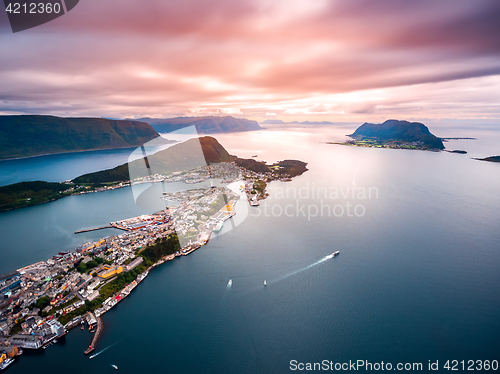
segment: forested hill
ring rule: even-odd
[[[99,118],[69,118],[41,115],[9,115],[0,117],[0,159],[5,159],[59,153],[92,150],[120,148],[139,146],[153,139],[159,135],[148,123],[138,121],[126,120],[114,120]]]
[[[147,157],[150,170],[147,169],[143,159],[134,161],[129,164],[123,164],[112,169],[86,174],[74,179],[74,183],[105,183],[123,181],[127,181],[131,178],[143,177],[147,176],[150,171],[153,174],[160,174],[188,170],[213,163],[234,161],[234,156],[230,155],[222,145],[213,137],[206,136],[199,138],[191,139],[185,142],[177,144]]]
[[[426,126],[418,122],[414,122],[394,120],[388,120],[380,124],[365,123],[356,129],[356,131],[352,134],[350,136],[356,139],[374,139],[387,142],[392,141],[417,142],[421,142],[424,148],[435,149],[445,149],[441,139],[432,134]]]

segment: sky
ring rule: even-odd
[[[373,121],[391,118],[415,120],[474,119],[500,123],[500,47],[500,2],[495,0],[443,0],[439,1],[363,0],[134,0],[81,0],[73,10],[52,22],[18,33],[12,34],[5,11],[0,10],[0,114],[42,114],[125,118],[215,115],[230,115],[263,121],[267,119],[326,121]]]

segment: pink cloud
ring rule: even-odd
[[[87,0],[63,17],[40,27],[17,34],[9,33],[4,15],[0,17],[0,112],[41,112],[66,115],[144,115],[159,113],[176,115],[202,111],[262,116],[268,113],[292,112],[294,107],[301,111],[301,100],[314,100],[317,96],[321,102],[307,104],[305,113],[316,116],[342,112],[371,113],[384,109],[364,97],[365,102],[346,102],[340,111],[341,102],[327,103],[325,97],[357,91],[406,87],[464,80],[462,101],[477,100],[466,87],[474,84],[469,78],[500,75],[500,50],[499,33],[500,3],[491,1],[421,1],[417,2],[356,0],[343,2],[317,1],[309,2],[293,0],[272,2],[241,0],[147,1],[107,1]],[[443,114],[451,110],[443,107]]]

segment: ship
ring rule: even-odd
[[[266,280],[264,280],[264,286],[268,285],[267,284]]]
[[[114,369],[118,370],[118,367],[115,365],[113,364],[111,365]]]
[[[223,221],[219,221],[215,227],[214,230],[215,231],[217,232],[221,230],[223,226]]]
[[[2,371],[4,370],[14,362],[14,359],[12,358],[8,358],[0,364],[0,371]]]
[[[227,284],[227,287],[231,287],[232,285],[232,279],[230,279]]]
[[[335,256],[339,254],[340,252],[341,251],[337,251],[333,253],[332,252],[332,256]]]

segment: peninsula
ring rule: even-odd
[[[113,120],[101,118],[67,118],[44,115],[6,115],[0,117],[0,159],[7,159],[27,157],[50,154],[82,151],[133,147],[141,145],[159,136],[157,132],[147,123],[129,120]]]
[[[330,142],[327,144],[337,144],[355,146],[381,148],[412,149],[427,150],[442,150],[445,148],[441,139],[432,134],[426,126],[418,122],[414,122],[395,120],[388,120],[380,124],[365,123],[356,129],[354,133],[349,135],[353,140],[345,142]]]
[[[252,160],[240,159],[229,154],[216,139],[209,137],[189,140],[148,157],[147,169],[155,173],[129,180],[132,184],[150,182],[165,183],[183,181],[187,184],[194,184],[210,178],[216,178],[229,185],[196,188],[166,193],[160,197],[167,202],[176,201],[176,205],[168,206],[157,213],[124,219],[116,222],[110,222],[110,226],[124,231],[120,235],[82,244],[73,249],[61,251],[50,259],[29,265],[0,277],[0,293],[5,297],[0,303],[0,344],[12,348],[13,357],[24,349],[41,349],[54,344],[71,329],[86,323],[95,334],[84,354],[90,354],[95,348],[103,328],[101,316],[123,300],[143,281],[154,268],[165,262],[188,255],[206,244],[213,233],[220,231],[226,221],[236,214],[235,204],[246,199],[251,206],[259,205],[258,200],[267,196],[265,189],[266,183],[275,180],[286,181],[306,171],[306,163],[294,160],[286,160],[270,165]],[[40,182],[31,182],[30,188],[35,188]],[[174,161],[168,158],[174,155],[179,155]],[[50,188],[42,183],[39,188]],[[190,154],[189,161],[182,157]],[[59,188],[53,188],[55,194]]]
[[[500,161],[500,156],[489,156],[491,157],[481,158],[475,158],[476,160],[492,162],[496,162],[499,163]]]
[[[225,148],[213,137],[205,136],[174,145],[169,148],[147,157],[150,168],[145,168],[143,159],[120,165],[114,168],[87,174],[78,177],[73,180],[58,183],[41,181],[23,182],[0,187],[0,211],[8,210],[41,204],[76,194],[105,191],[129,186],[131,182],[142,183],[152,180],[156,182],[160,181],[183,180],[182,175],[187,175],[186,180],[190,180],[188,171],[206,168],[206,166],[221,163],[232,163],[250,173],[264,176],[258,184],[262,190],[258,196],[264,197],[265,182],[272,180],[288,181],[308,170],[305,162],[294,160],[284,160],[271,165],[251,159],[242,159],[229,154]],[[202,177],[206,179],[210,177],[207,171]]]

